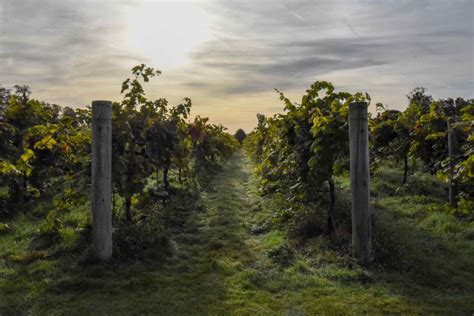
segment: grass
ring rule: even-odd
[[[1,186],[0,184],[0,199],[8,196],[8,187],[6,186]]]
[[[153,244],[133,261],[116,260],[108,264],[83,264],[79,254],[67,251],[47,253],[22,261],[11,260],[15,256],[25,257],[32,254],[28,247],[40,222],[35,216],[20,214],[9,222],[10,231],[0,236],[0,315],[38,314],[59,315],[105,314],[218,315],[252,315],[379,314],[473,314],[474,272],[471,265],[474,260],[473,225],[445,212],[441,185],[433,178],[425,175],[413,177],[406,187],[398,188],[399,172],[385,168],[373,182],[373,202],[375,263],[369,268],[360,267],[339,247],[335,247],[333,238],[322,235],[309,239],[302,245],[295,246],[286,238],[285,229],[273,223],[272,214],[278,203],[269,196],[261,197],[256,194],[257,181],[252,173],[252,166],[246,157],[239,153],[224,165],[222,170],[207,182],[200,197],[183,195],[171,200],[165,215],[169,228],[167,244]],[[75,239],[72,224],[83,219],[85,207],[68,215],[66,221],[72,225],[63,231],[66,249],[72,249]],[[347,179],[340,179],[338,193],[342,198],[341,207],[347,208]]]

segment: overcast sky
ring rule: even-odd
[[[414,87],[423,86],[436,98],[453,97],[474,98],[474,0],[424,1],[387,0],[383,1],[286,0],[180,1],[134,1],[0,0],[0,86],[10,87],[16,84],[30,84],[35,97],[53,103],[76,107],[83,106],[95,99],[120,100],[120,84],[128,77],[130,68],[140,62],[163,70],[163,75],[150,84],[147,90],[150,97],[165,97],[175,104],[185,97],[193,99],[193,113],[211,117],[213,122],[223,123],[233,131],[240,126],[250,131],[256,123],[255,113],[271,114],[280,111],[283,107],[273,89],[277,87],[297,102],[311,83],[317,80],[331,80],[338,90],[365,91],[372,95],[373,102],[384,102],[392,108],[403,109],[406,105],[406,96]]]

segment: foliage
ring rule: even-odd
[[[246,134],[244,130],[242,129],[238,129],[235,133],[234,135],[237,140],[242,144],[247,135]]]
[[[153,101],[147,99],[141,81],[147,82],[153,77],[160,75],[159,71],[141,64],[131,69],[133,78],[126,79],[121,86],[124,97],[122,103],[113,103],[113,183],[118,192],[125,200],[125,214],[128,221],[132,220],[131,204],[133,196],[142,192],[145,187],[148,175],[155,173],[157,186],[156,190],[160,192],[159,179],[159,171],[163,172],[163,187],[166,192],[170,190],[169,173],[172,168],[177,168],[180,182],[191,173],[196,174],[197,170],[191,171],[192,168],[198,168],[205,161],[209,160],[214,163],[220,158],[228,157],[235,148],[235,143],[225,131],[225,127],[207,124],[208,119],[197,117],[193,123],[186,122],[190,114],[192,103],[189,98],[184,98],[183,102],[175,106],[169,106],[168,102],[164,97]],[[196,133],[200,136],[193,135],[192,132]]]
[[[354,101],[371,101],[367,94],[357,93],[353,95],[346,92],[335,92],[333,84],[323,81],[316,81],[302,98],[301,104],[291,102],[282,92],[276,90],[284,104],[284,114],[278,114],[266,119],[263,115],[257,115],[258,127],[247,137],[245,147],[257,164],[257,172],[262,178],[262,185],[264,192],[283,192],[288,195],[288,200],[314,202],[324,199],[321,194],[327,189],[329,193],[328,214],[328,229],[332,231],[336,225],[333,212],[335,201],[335,189],[333,177],[342,173],[348,166],[348,104]]]
[[[130,312],[144,314],[162,313],[168,315],[207,314],[216,315],[281,314],[308,315],[329,314],[408,314],[471,314],[474,310],[473,293],[474,223],[461,221],[439,209],[444,205],[438,194],[439,180],[428,174],[415,174],[410,178],[426,189],[428,196],[419,196],[408,190],[401,196],[395,192],[382,192],[374,207],[377,260],[374,267],[364,268],[354,263],[334,237],[322,236],[311,237],[302,247],[285,242],[283,227],[270,225],[264,233],[252,234],[248,227],[253,223],[273,220],[273,196],[257,196],[255,186],[258,180],[252,174],[252,165],[245,156],[238,154],[230,160],[208,185],[209,191],[202,195],[205,210],[193,210],[194,196],[183,196],[183,200],[171,200],[174,206],[170,211],[174,233],[169,243],[173,256],[166,255],[167,247],[160,242],[161,218],[157,220],[158,229],[140,228],[147,223],[140,221],[133,225],[126,225],[133,240],[142,240],[154,245],[139,253],[138,260],[129,261],[125,246],[116,261],[106,264],[85,265],[76,255],[52,256],[48,253],[28,252],[26,240],[35,231],[37,221],[32,217],[20,216],[8,222],[12,231],[0,239],[0,311],[4,314],[122,314]],[[385,177],[375,177],[379,187],[397,188],[402,172],[380,165],[380,171]],[[114,231],[127,238],[125,231]],[[260,204],[258,211],[252,208]]]
[[[90,223],[90,207],[88,203],[90,190],[91,138],[91,107],[76,109],[52,105],[30,98],[31,92],[28,86],[15,86],[14,91],[0,88],[0,187],[8,186],[8,194],[0,200],[3,215],[14,215],[21,211],[26,213],[34,210],[42,219],[32,243],[33,248],[44,249],[63,242],[71,249],[81,228],[86,235],[91,232],[86,228]],[[185,182],[200,170],[204,173],[232,155],[239,143],[220,125],[209,124],[207,118],[197,117],[193,122],[189,122],[192,101],[187,97],[177,106],[170,106],[165,98],[153,100],[147,99],[143,85],[162,72],[142,64],[132,68],[132,77],[122,82],[123,101],[112,103],[112,139],[114,206],[124,205],[124,213],[116,208],[115,214],[125,213],[125,221],[114,218],[114,224],[117,228],[116,241],[129,245],[131,251],[133,243],[144,243],[140,247],[148,247],[152,243],[147,243],[140,232],[150,231],[159,226],[159,214],[148,220],[132,214],[132,208],[139,197],[148,196],[151,201],[149,207],[162,202],[160,198],[174,193],[169,176],[174,170],[178,171],[179,186],[187,190],[196,184],[192,181]],[[88,211],[84,221],[76,222],[72,227],[66,223],[72,211],[84,205]],[[156,173],[156,188],[152,195],[147,193],[152,173]],[[163,190],[160,184],[158,172],[163,172]],[[198,137],[191,132],[198,128]],[[41,209],[33,207],[41,202]]]
[[[452,176],[459,190],[458,200],[462,201],[461,205],[468,205],[472,202],[473,178],[469,172],[473,153],[472,124],[474,104],[474,100],[455,99],[435,100],[427,94],[425,88],[416,88],[408,96],[409,104],[405,111],[389,110],[379,103],[377,116],[370,121],[371,141],[371,152],[375,159],[375,168],[381,160],[392,159],[404,162],[404,174],[402,184],[406,184],[408,173],[408,164],[409,158],[421,161],[432,174],[436,173],[447,182],[448,178]],[[450,160],[448,153],[448,131],[454,135],[455,156]],[[466,213],[461,209],[459,213]]]
[[[29,98],[30,92],[29,88],[25,86],[16,86],[14,94],[10,96],[3,109],[4,113],[0,122],[0,174],[9,187],[10,200],[14,203],[22,203],[26,199],[37,198],[44,194],[49,195],[56,193],[51,191],[52,185],[57,178],[62,176],[83,175],[89,159],[85,157],[90,151],[90,137],[85,119],[86,115],[83,110],[63,109],[56,105],[52,105]]]

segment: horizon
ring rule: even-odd
[[[30,86],[35,98],[63,106],[82,107],[97,99],[120,100],[120,85],[130,74],[130,67],[142,63],[163,71],[162,75],[145,86],[148,98],[165,97],[174,105],[186,96],[193,100],[192,115],[208,116],[215,123],[221,123],[233,132],[240,127],[249,133],[256,124],[256,113],[270,115],[283,111],[283,105],[273,89],[278,88],[293,101],[298,102],[305,91],[315,80],[330,80],[338,91],[367,92],[372,96],[372,108],[379,101],[394,109],[404,109],[407,103],[406,96],[415,87],[424,87],[435,99],[452,97],[474,98],[474,72],[474,24],[472,17],[474,1],[456,1],[448,3],[440,1],[366,2],[290,1],[264,2],[238,1],[231,3],[223,1],[133,1],[111,2],[45,1],[40,4],[32,0],[21,2],[2,0],[0,4],[0,71],[3,75],[0,85],[8,89],[16,84]]]

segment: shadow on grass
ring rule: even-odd
[[[473,227],[472,223],[460,220],[446,211],[444,185],[433,176],[425,174],[413,174],[405,186],[399,187],[398,181],[401,177],[401,172],[397,170],[382,170],[381,176],[374,179],[374,187],[378,192],[372,209],[374,226],[373,240],[376,269],[376,277],[384,281],[393,291],[402,293],[410,301],[432,307],[437,312],[455,311],[463,313],[473,313],[474,304],[471,298],[474,294],[474,270],[471,265],[474,260],[474,245],[465,232]]]
[[[106,264],[83,264],[79,255],[64,254],[57,258],[47,258],[27,264],[10,264],[8,274],[0,286],[0,293],[4,294],[0,306],[1,315],[40,314],[138,314],[186,315],[193,314],[228,314],[228,308],[225,304],[227,292],[224,280],[225,268],[219,258],[226,257],[250,257],[251,253],[246,248],[242,234],[242,227],[234,209],[240,206],[244,197],[234,192],[233,175],[228,173],[239,172],[234,162],[227,169],[210,179],[206,179],[203,206],[196,200],[183,198],[172,201],[168,207],[167,222],[170,223],[171,239],[166,243],[158,243],[145,250],[138,260],[123,261],[120,257]]]
[[[13,264],[2,272],[4,278],[0,280],[0,315],[41,314],[160,314],[164,315],[283,314],[303,315],[324,314],[441,314],[472,313],[473,273],[471,266],[474,259],[472,241],[452,218],[427,209],[441,204],[433,194],[424,196],[423,192],[432,192],[427,184],[414,195],[408,187],[394,194],[395,184],[381,183],[388,193],[380,194],[374,204],[375,239],[374,243],[376,262],[368,270],[358,266],[348,254],[348,241],[338,249],[337,242],[326,236],[319,236],[307,241],[304,249],[296,248],[288,263],[281,264],[268,257],[268,251],[285,243],[284,233],[272,225],[261,231],[251,229],[254,224],[271,219],[273,210],[279,206],[251,196],[254,185],[249,161],[239,154],[228,162],[222,170],[202,185],[202,200],[175,198],[168,206],[167,220],[171,230],[171,240],[167,243],[159,243],[145,250],[140,258],[126,263],[120,259],[105,265],[82,265],[77,263],[78,255],[37,260],[29,264]],[[383,181],[398,181],[398,174],[390,178],[385,175]],[[340,205],[344,214],[348,204],[342,199]],[[340,193],[348,194],[344,187]]]

